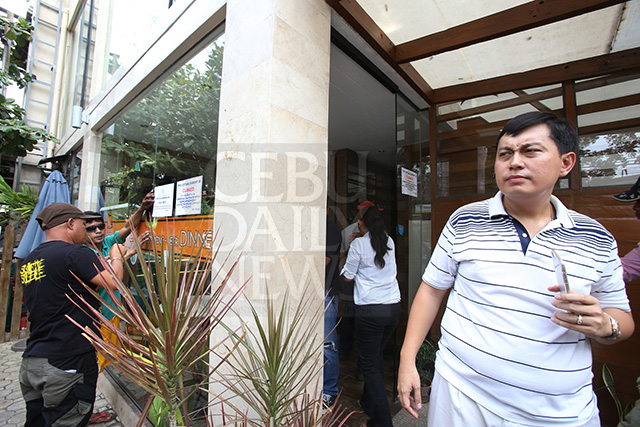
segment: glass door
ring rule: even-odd
[[[401,95],[397,95],[396,100],[397,184],[397,212],[396,243],[398,270],[398,278],[402,294],[403,308],[408,313],[415,294],[421,282],[421,278],[431,254],[431,205],[430,182],[431,178],[430,163],[428,110],[419,110]]]

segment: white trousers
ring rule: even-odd
[[[528,425],[506,420],[491,412],[468,397],[439,375],[436,370],[432,384],[430,395],[428,417],[428,427],[524,427]],[[597,413],[590,421],[581,427],[600,427],[600,421],[599,416]]]

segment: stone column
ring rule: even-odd
[[[330,58],[330,9],[324,0],[228,0],[225,27],[225,43],[220,108],[214,228],[224,240],[223,254],[232,253],[232,259],[243,253],[236,276],[239,283],[248,280],[244,295],[261,313],[265,313],[267,293],[277,306],[287,290],[294,309],[305,291],[314,298],[313,309],[322,307],[324,288],[327,159],[328,155],[328,106]],[[322,347],[323,333],[321,316],[308,315],[308,333],[316,333],[319,355]],[[236,305],[243,320],[250,320],[249,308],[242,303]]]

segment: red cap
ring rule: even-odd
[[[361,202],[357,207],[358,211],[360,211],[366,207],[369,206],[376,206],[373,202],[369,201],[363,201],[365,202]],[[384,209],[378,207],[378,210],[381,211]]]

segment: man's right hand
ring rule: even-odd
[[[419,374],[415,366],[415,361],[412,363],[401,363],[399,368],[397,389],[400,402],[403,408],[409,412],[413,417],[418,418],[418,411],[422,406],[422,400]]]

